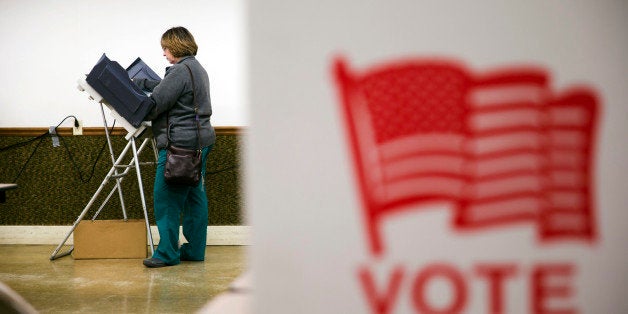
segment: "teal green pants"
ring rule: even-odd
[[[152,257],[160,259],[169,265],[179,264],[181,260],[196,261],[203,261],[205,257],[206,242],[208,219],[208,201],[204,181],[207,156],[214,145],[202,149],[202,178],[198,186],[193,187],[168,185],[164,179],[164,171],[166,160],[166,149],[160,149],[159,153],[154,185],[154,214],[160,238],[159,244]],[[179,225],[182,225],[183,235],[188,242],[179,247]]]

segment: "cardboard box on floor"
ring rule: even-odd
[[[131,258],[146,258],[147,254],[147,234],[145,220],[136,219],[134,220],[84,220],[79,223],[74,232],[74,248],[72,253],[73,259],[103,259],[110,258],[114,259]]]

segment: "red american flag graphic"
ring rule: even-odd
[[[446,201],[454,207],[454,229],[480,229],[522,223],[534,224],[540,241],[575,239],[591,241],[596,239],[593,181],[593,162],[596,122],[599,109],[597,94],[590,88],[579,86],[556,93],[551,89],[548,71],[540,67],[524,66],[497,69],[489,72],[473,73],[462,63],[450,60],[422,59],[398,61],[359,72],[350,69],[344,59],[338,58],[333,65],[365,218],[367,235],[371,253],[378,256],[385,250],[380,230],[383,219],[401,211],[416,210],[427,204]]]

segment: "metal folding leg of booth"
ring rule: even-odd
[[[92,207],[103,190],[111,182],[115,184],[91,219],[95,220],[101,211],[116,191],[118,192],[124,220],[127,221],[127,216],[121,183],[125,176],[131,172],[131,168],[135,170],[138,184],[142,207],[146,225],[148,241],[150,245],[151,253],[154,253],[154,245],[148,217],[145,195],[144,194],[140,165],[149,164],[156,164],[153,162],[144,163],[140,162],[139,156],[147,146],[151,145],[156,161],[158,156],[154,139],[150,136],[144,136],[141,145],[137,146],[136,141],[139,139],[147,132],[148,124],[144,122],[138,129],[132,126],[116,113],[102,97],[96,92],[83,80],[79,80],[79,90],[85,91],[90,94],[90,98],[100,103],[106,138],[109,148],[112,164],[112,166],[100,185],[74,223],[72,227],[68,232],[63,240],[56,248],[50,257],[50,261],[71,254],[74,247],[73,246],[67,251],[59,254],[59,252],[65,244],[78,225]],[[115,156],[107,124],[104,108],[104,106],[110,107],[112,116],[121,122],[122,126],[129,132],[125,137],[128,142],[117,158]],[[130,150],[132,153],[132,157],[128,163],[124,163],[125,158]]]

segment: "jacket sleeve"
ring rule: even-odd
[[[145,91],[152,92],[153,92],[154,88],[158,85],[160,81],[151,80],[143,78],[141,79],[133,79],[133,82],[141,89]]]
[[[163,113],[171,109],[180,97],[184,91],[186,79],[180,74],[183,74],[179,66],[172,66],[166,73],[163,80],[158,83],[154,88],[150,97],[151,100],[155,105],[152,111],[147,115],[147,120],[152,120],[154,119]]]

